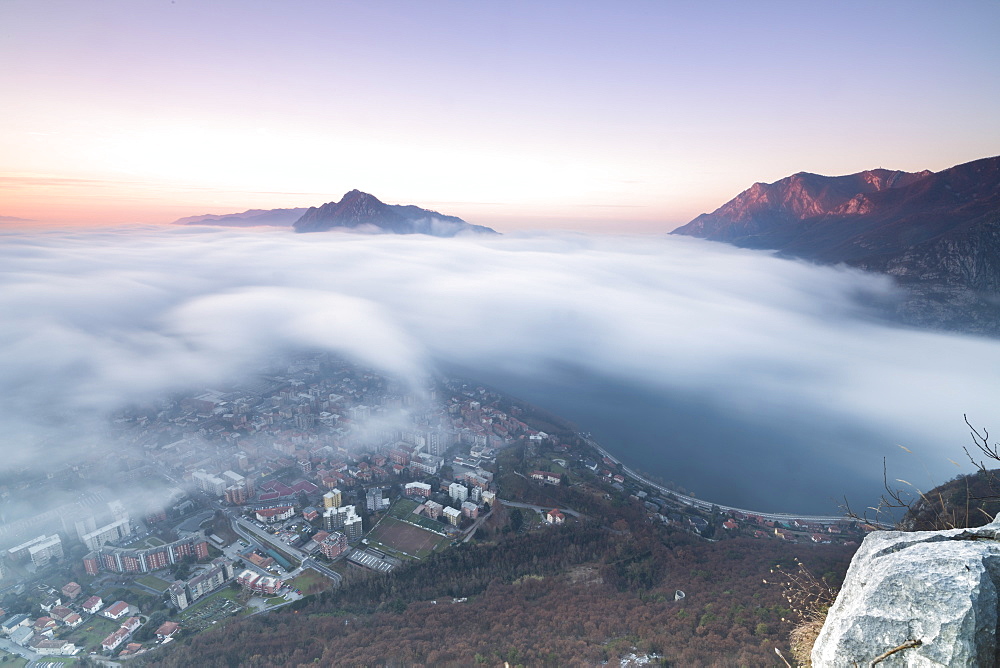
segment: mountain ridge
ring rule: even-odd
[[[907,172],[879,169],[833,178],[800,172],[770,184],[757,183],[714,211],[700,216],[671,232],[750,248],[778,250],[781,254],[827,264],[843,264],[892,276],[910,292],[896,312],[909,323],[1000,334],[1000,156],[964,163],[939,172]]]
[[[270,226],[289,227],[308,209],[304,207],[299,208],[259,209],[249,209],[243,212],[228,214],[208,214],[184,217],[171,223],[177,225],[211,225],[235,227]]]
[[[425,234],[442,237],[452,237],[462,233],[476,233],[497,234],[494,229],[468,223],[460,218],[421,208],[414,205],[390,205],[382,202],[374,196],[355,189],[346,193],[340,201],[309,208],[292,226],[297,233],[321,232],[337,229],[381,233],[404,234]]]

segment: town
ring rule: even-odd
[[[33,476],[26,470],[0,487],[6,510],[2,527],[0,650],[32,662],[43,657],[116,657],[124,661],[203,630],[229,617],[264,613],[339,584],[354,573],[387,573],[405,563],[474,539],[503,508],[515,531],[543,531],[548,526],[587,520],[586,509],[559,503],[561,489],[641,504],[648,518],[714,541],[737,535],[765,540],[855,543],[869,527],[840,518],[786,518],[718,507],[669,490],[622,465],[584,434],[498,392],[458,379],[440,379],[423,388],[408,388],[374,371],[324,353],[297,356],[232,387],[165,398],[155,405],[128,406],[110,418],[106,439],[111,446],[83,453],[70,465]],[[497,484],[505,472],[534,489],[530,497]],[[514,469],[504,456],[516,449],[519,455]]]

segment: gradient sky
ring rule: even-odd
[[[187,215],[321,204],[359,187],[390,203],[413,203],[504,230],[545,227],[640,232],[666,231],[718,206],[756,181],[771,182],[798,171],[837,175],[875,167],[937,170],[1000,152],[1000,2],[583,2],[336,2],[0,0],[0,218],[89,223],[166,222]]]

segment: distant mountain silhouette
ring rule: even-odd
[[[912,297],[900,306],[900,314],[912,322],[1000,333],[1000,156],[962,164],[937,173],[926,171],[914,173],[877,169],[846,176],[829,177],[801,172],[771,184],[757,183],[709,215],[704,213],[672,233],[731,243],[742,247],[778,250],[785,254],[830,264],[842,263],[891,275],[912,291]]]
[[[251,209],[241,213],[225,214],[209,214],[198,216],[192,216],[179,219],[172,224],[182,225],[211,225],[235,227],[268,226],[290,226],[308,209],[304,208],[291,208],[287,209],[275,209],[269,210]]]
[[[387,205],[372,195],[353,189],[339,201],[308,209],[294,224],[295,232],[319,232],[337,229],[373,233],[412,234],[424,234],[441,237],[451,237],[464,232],[496,234],[491,228],[470,224],[459,218],[424,209],[411,205]]]

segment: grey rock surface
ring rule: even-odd
[[[979,528],[921,532],[876,532],[867,536],[852,561],[845,582],[812,650],[813,667],[869,666],[877,657],[912,640],[921,644],[901,650],[881,661],[877,666],[996,666],[997,662],[998,589],[1000,585],[1000,523],[996,522]]]

